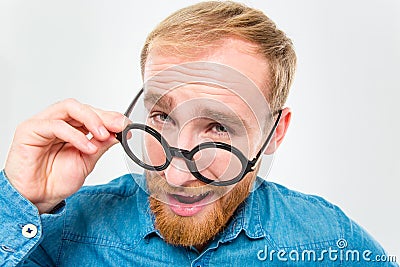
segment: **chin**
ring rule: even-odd
[[[208,242],[223,229],[230,216],[228,216],[221,210],[221,205],[218,201],[202,206],[201,209],[191,216],[182,216],[176,213],[170,205],[162,202],[154,198],[150,197],[150,207],[155,216],[155,226],[166,242],[174,245],[189,246],[195,246],[202,245]]]

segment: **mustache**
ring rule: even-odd
[[[205,184],[199,181],[195,181],[188,186],[174,186],[168,183],[165,178],[156,173],[152,172],[146,170],[146,175],[148,187],[151,195],[156,194],[171,194],[194,195],[198,195],[207,193],[212,192],[217,196],[222,196],[231,190],[233,186],[216,186],[208,184]]]

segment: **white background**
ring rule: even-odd
[[[299,59],[297,76],[288,103],[293,111],[293,119],[285,141],[277,154],[269,179],[306,193],[317,194],[338,205],[351,217],[363,226],[392,254],[400,258],[400,216],[399,212],[400,162],[400,129],[398,104],[400,97],[400,0],[350,1],[323,1],[317,0],[295,1],[270,0],[266,1],[244,1],[249,5],[261,9],[277,23],[294,41]],[[0,80],[1,100],[0,107],[1,121],[0,164],[4,165],[9,145],[16,125],[56,101],[71,97],[100,108],[123,112],[140,86],[139,53],[147,33],[162,19],[173,11],[194,1],[163,1],[147,0],[139,3],[132,1],[28,1],[0,0]],[[121,147],[117,144],[104,156],[88,179],[87,184],[102,183],[127,172]]]

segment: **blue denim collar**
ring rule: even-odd
[[[139,213],[138,217],[140,221],[138,225],[141,225],[140,237],[146,239],[155,234],[162,238],[158,231],[155,227],[155,222],[154,215],[150,208],[149,202],[148,195],[141,187],[137,192],[138,196],[138,203],[142,203],[142,205],[139,205],[138,209]]]
[[[266,233],[262,225],[260,206],[258,199],[258,194],[257,190],[253,191],[250,194],[244,202],[240,204],[231,221],[221,236],[221,242],[227,242],[235,239],[243,231],[249,239],[254,239],[265,238],[267,234]]]

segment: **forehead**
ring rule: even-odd
[[[166,55],[155,49],[151,51],[145,65],[144,77],[146,81],[146,88],[161,95],[165,94],[173,89],[179,89],[186,88],[178,93],[172,94],[177,102],[195,98],[213,99],[240,113],[239,117],[248,116],[246,110],[251,109],[251,113],[259,121],[265,120],[265,116],[269,114],[269,106],[265,97],[269,71],[267,61],[261,56],[256,53],[254,47],[240,40],[230,40],[207,54],[197,55],[196,62],[191,58],[181,58],[173,56],[169,54]]]
[[[247,128],[254,128],[263,129],[266,121],[270,114],[268,105],[262,93],[254,83],[245,76],[233,69],[223,65],[207,62],[192,62],[174,66],[162,71],[147,81],[144,86],[145,102],[149,111],[153,105],[167,113],[183,114],[184,121],[202,117],[211,118],[219,118],[219,122],[239,120],[245,125],[252,126]]]
[[[270,77],[270,67],[267,59],[260,53],[257,45],[243,39],[234,37],[227,37],[206,49],[202,48],[197,50],[194,48],[190,51],[183,51],[177,55],[178,51],[181,52],[179,46],[176,50],[169,48],[165,48],[152,43],[152,49],[148,54],[144,67],[144,80],[146,81],[161,71],[172,66],[194,61],[213,62],[228,66],[236,70],[245,76],[255,84],[259,88],[265,91],[266,96]]]

